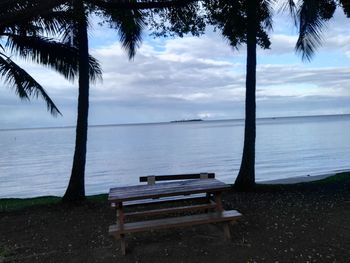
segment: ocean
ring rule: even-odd
[[[243,146],[244,120],[221,120],[212,121],[142,124],[95,126],[89,128],[86,170],[86,191],[88,195],[108,192],[110,187],[138,184],[138,176],[186,173],[215,172],[218,179],[228,183],[233,183],[239,169]],[[349,145],[350,115],[267,118],[257,119],[256,163],[256,182],[293,177],[311,176],[350,170],[350,149]],[[75,128],[59,128],[0,130],[0,198],[9,197],[21,198],[48,195],[62,196],[68,184],[72,163],[74,148]]]

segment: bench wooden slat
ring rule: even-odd
[[[197,173],[198,174],[185,174],[167,175],[155,175],[154,177],[155,181],[166,181],[179,180],[196,179],[200,179],[201,177],[201,173]],[[139,177],[139,179],[140,182],[148,182],[148,177],[151,177],[149,176],[143,176]],[[215,178],[215,173],[202,173],[208,175],[208,178],[211,179]]]
[[[125,217],[130,216],[150,216],[164,214],[183,212],[193,211],[197,211],[216,208],[216,204],[209,203],[209,204],[192,205],[186,206],[168,208],[149,210],[145,211],[141,211],[125,213],[124,214]]]
[[[242,216],[238,211],[234,210],[228,210],[230,211],[214,212],[194,215],[188,216],[167,218],[161,219],[142,221],[137,222],[125,223],[123,229],[120,229],[118,225],[111,225],[109,228],[109,233],[112,235],[118,235],[127,233],[140,232],[149,230],[154,229],[160,229],[176,227],[196,225],[202,224],[224,222],[233,221]]]
[[[164,191],[168,191],[169,187],[171,189],[182,188],[186,187],[189,190],[203,186],[208,187],[214,187],[218,185],[220,186],[222,185],[226,185],[226,184],[220,181],[213,179],[215,180],[203,180],[191,179],[189,180],[173,182],[166,182],[160,183],[153,185],[143,185],[145,184],[120,187],[111,188],[109,192],[110,195],[116,195],[127,192],[138,192],[142,194],[144,192],[153,191],[151,192],[158,191],[162,192]]]
[[[200,194],[187,195],[175,196],[150,199],[135,200],[123,202],[123,206],[131,206],[140,205],[155,204],[168,202],[172,202],[191,201],[203,201],[207,199],[206,194],[204,194],[200,193]]]

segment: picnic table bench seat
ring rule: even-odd
[[[141,200],[137,200],[127,201],[123,203],[123,205],[128,207],[133,206],[140,205],[157,204],[171,202],[193,201],[195,202],[198,201],[202,201],[206,199],[207,198],[206,194],[198,193],[200,194],[183,195],[167,197],[155,198],[145,199]],[[116,203],[112,203],[112,207],[114,207]]]
[[[227,210],[220,212],[212,212],[208,213],[177,217],[173,217],[160,219],[140,221],[135,222],[125,223],[122,230],[118,225],[111,225],[109,229],[109,233],[118,237],[121,234],[137,232],[141,232],[150,230],[159,229],[178,227],[197,225],[203,224],[225,222],[233,222],[242,216],[238,211],[234,210]],[[227,238],[229,238],[228,233],[225,233]]]

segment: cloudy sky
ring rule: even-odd
[[[198,38],[189,36],[182,38],[154,39],[148,36],[149,32],[144,32],[144,41],[134,60],[129,61],[126,52],[120,48],[116,32],[100,27],[96,23],[90,31],[90,51],[101,63],[103,70],[103,81],[92,84],[90,99],[90,125],[125,123],[156,122],[184,119],[200,118],[207,119],[227,119],[244,117],[245,54],[245,45],[238,51],[232,50],[219,33],[208,30],[206,34]],[[292,22],[286,15],[276,15],[274,21],[274,30],[270,33],[272,45],[270,50],[258,50],[257,85],[257,117],[264,117],[337,114],[350,113],[350,22],[339,9],[333,20],[327,24],[323,34],[324,40],[323,45],[310,63],[302,62],[300,57],[293,52],[298,33]],[[35,99],[30,102],[21,102],[13,91],[0,82],[0,128],[46,127],[51,126],[74,126],[76,119],[77,83],[70,83],[49,69],[22,61],[18,62],[41,83],[56,103],[63,115],[55,118],[48,113],[44,103]]]

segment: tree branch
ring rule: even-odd
[[[87,0],[91,3],[95,5],[103,8],[118,9],[136,9],[140,10],[145,9],[164,8],[175,7],[180,7],[185,6],[191,3],[197,2],[200,0],[178,0],[150,1],[142,1],[136,2],[138,1],[122,0],[114,0],[110,1],[100,0]]]
[[[182,7],[200,0],[175,0],[141,1],[119,0],[86,0],[87,3],[90,3],[99,7],[111,9],[136,9],[140,10],[145,9],[163,8],[176,7]],[[0,16],[0,27],[11,25],[19,22],[29,20],[37,16],[50,13],[52,9],[61,5],[67,3],[67,0],[37,0],[31,6],[22,9],[11,11]],[[6,10],[6,8],[10,2],[13,4],[12,0],[0,0],[0,9]]]

